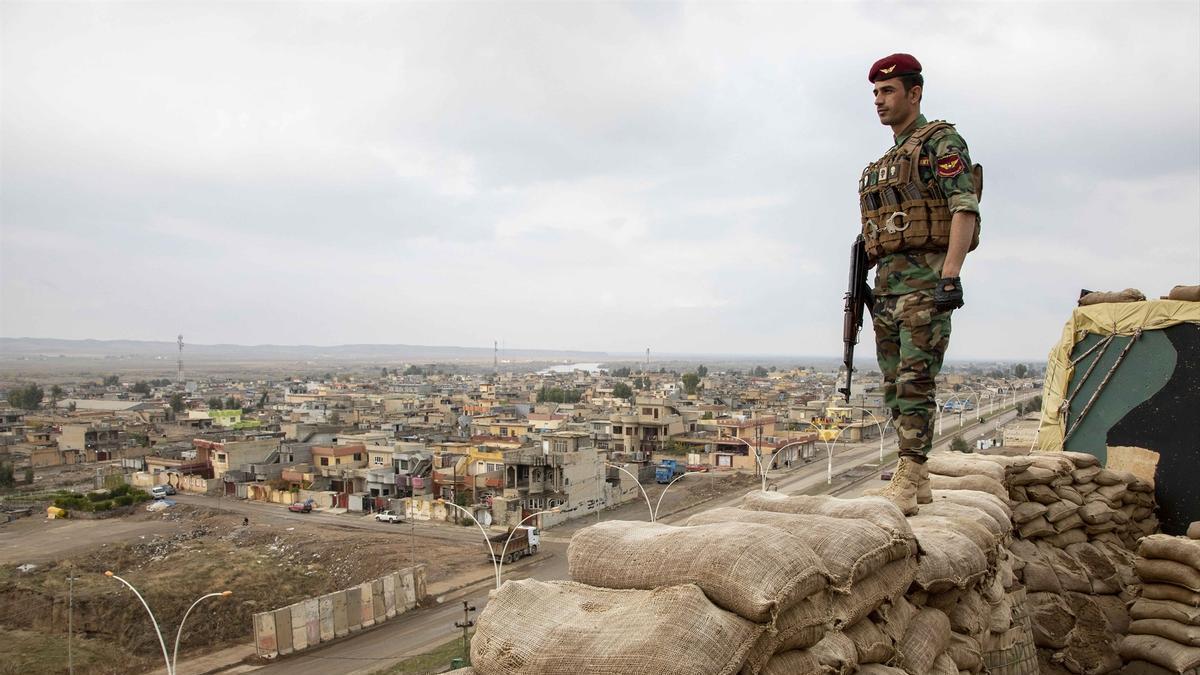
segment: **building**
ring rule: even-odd
[[[278,437],[219,440],[193,439],[193,447],[206,450],[211,460],[214,478],[222,478],[232,469],[243,471],[248,470],[245,465],[278,463],[278,457],[281,441]]]
[[[539,511],[559,508],[559,513],[543,514],[540,521],[544,527],[596,512],[611,502],[615,504],[619,499],[608,486],[604,455],[596,449],[588,432],[565,431],[545,434],[540,444],[504,452],[504,478],[502,495],[492,498],[493,518],[502,525],[512,526]]]
[[[122,429],[103,423],[91,424],[64,424],[58,439],[59,450],[81,453],[83,462],[105,461],[119,457],[121,449],[125,446],[126,434]]]

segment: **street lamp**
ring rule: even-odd
[[[502,576],[502,570],[508,546],[517,530],[529,519],[548,513],[562,513],[561,507],[555,507],[551,509],[539,511],[529,515],[522,519],[509,533],[501,552],[497,575],[497,590],[499,590]]]
[[[615,468],[634,479],[636,485],[643,495],[650,513],[650,522],[655,522],[655,510],[650,501],[648,495],[642,487],[639,478],[621,466],[607,462],[604,463],[608,467]]]
[[[436,501],[442,505],[452,507],[466,514],[477,526],[480,530],[489,551],[493,564],[497,581],[497,589],[499,586],[499,580],[500,576],[499,565],[495,555],[491,540],[486,530],[470,511],[452,502],[441,499]]]
[[[203,600],[212,597],[227,597],[231,595],[232,591],[227,591],[205,594],[192,603],[180,623],[175,642],[174,657],[169,655],[157,620],[145,599],[135,587],[126,580],[110,571],[104,571],[105,575],[122,583],[132,591],[146,610],[150,617],[161,647],[168,675],[174,675],[176,670],[178,649],[183,627],[190,612]]]
[[[706,473],[699,471],[694,471],[681,474],[669,482],[660,495],[653,510],[653,517],[652,522],[656,521],[661,504],[664,497],[667,492],[674,483],[686,476]]]

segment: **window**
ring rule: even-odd
[[[361,458],[361,453],[354,453],[353,456],[353,460],[356,461],[361,461],[362,457]]]
[[[503,437],[507,437],[508,435],[508,428],[506,427],[501,427],[500,432],[500,436]]]
[[[645,407],[641,409],[642,416],[643,415],[650,416],[654,414],[654,410],[651,408]]]
[[[226,460],[226,454],[224,453],[217,453],[217,461],[221,462],[225,462]]]
[[[621,435],[625,432],[623,432],[623,427],[621,426],[615,425],[614,424],[612,433],[615,435]]]
[[[566,452],[568,448],[567,447],[567,442],[564,440],[554,440],[554,452]]]
[[[323,466],[328,466],[329,464],[329,458],[327,457],[321,457],[320,460],[320,465]]]
[[[374,458],[374,464],[378,466],[382,466],[384,464],[383,457],[377,454]]]

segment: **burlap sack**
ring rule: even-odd
[[[1033,464],[1033,462],[1028,455],[1012,456],[986,454],[982,453],[975,453],[978,459],[995,463],[1004,467],[1007,474],[1019,473]]]
[[[833,614],[829,594],[821,593],[806,599],[781,613],[775,623],[775,629],[772,633],[776,647],[773,651],[784,651],[808,648],[820,640],[829,629],[833,621]]]
[[[1030,498],[1025,488],[1018,486],[1010,486],[1008,489],[1008,496],[1011,503],[1019,504],[1022,503],[1029,502]]]
[[[1079,593],[1068,593],[1066,597],[1069,606],[1075,618],[1075,624],[1067,639],[1067,645],[1063,655],[1063,664],[1073,673],[1099,674],[1112,672],[1120,668],[1121,660],[1116,650],[1116,636],[1111,631],[1106,617],[1090,595]]]
[[[855,520],[868,520],[891,534],[912,540],[912,533],[902,511],[891,502],[881,497],[861,497],[854,499],[844,499],[828,496],[786,496],[776,492],[753,491],[744,496],[741,508],[754,511],[768,511],[799,514],[803,513]]]
[[[857,623],[885,602],[893,602],[900,598],[912,583],[917,573],[918,567],[916,558],[904,558],[887,564],[875,572],[858,581],[851,589],[849,594],[840,594],[833,596],[832,607],[834,626],[839,629]]]
[[[930,473],[946,476],[957,477],[973,475],[982,475],[992,478],[1000,483],[1005,483],[1005,468],[996,463],[977,458],[972,454],[968,454],[953,452],[938,452],[930,454],[926,462],[926,466]]]
[[[1165,298],[1172,300],[1196,302],[1200,302],[1200,285],[1175,285]]]
[[[1027,501],[1017,504],[1012,510],[1012,519],[1014,523],[1021,525],[1046,514],[1048,506],[1034,502]]]
[[[1075,625],[1075,617],[1067,601],[1062,595],[1053,593],[1033,592],[1027,594],[1026,605],[1032,622],[1035,645],[1050,649],[1061,649],[1066,647],[1068,635]]]
[[[1011,530],[1012,510],[1006,501],[991,494],[972,490],[937,490],[931,492],[934,502],[944,501],[974,508],[984,511],[1005,529]]]
[[[1058,548],[1064,548],[1074,543],[1079,543],[1088,541],[1088,536],[1084,529],[1077,527],[1077,528],[1058,533],[1045,537],[1043,540]]]
[[[856,648],[858,664],[879,663],[887,663],[894,655],[894,648],[892,640],[885,635],[879,627],[869,619],[864,619],[844,630],[844,634],[851,640]]]
[[[972,475],[956,477],[937,475],[930,473],[930,487],[935,490],[975,490],[992,494],[1003,500],[1007,498],[1008,491],[1001,482],[983,475]]]
[[[825,671],[815,656],[806,650],[793,650],[774,655],[762,671],[762,675],[824,675]]]
[[[1079,506],[1084,504],[1083,495],[1072,486],[1066,485],[1056,485],[1053,490],[1062,500],[1067,501]]]
[[[1130,615],[1132,619],[1162,619],[1180,622],[1187,625],[1200,627],[1200,607],[1196,607],[1177,602],[1166,600],[1153,600],[1145,598],[1139,598],[1130,609]]]
[[[1121,587],[1116,568],[1107,556],[1090,543],[1084,542],[1070,545],[1065,549],[1067,555],[1081,566],[1086,577],[1091,583],[1091,592],[1101,594],[1110,594],[1119,592]]]
[[[1111,486],[1124,483],[1123,482],[1119,474],[1115,471],[1106,468],[1101,470],[1094,475],[1092,481],[1101,486]]]
[[[920,529],[913,527],[920,543],[923,554],[920,558],[916,581],[921,587],[931,592],[940,592],[953,587],[964,587],[976,581],[987,572],[987,558],[982,549],[969,537],[961,533],[936,526]]]
[[[1123,498],[1127,491],[1127,487],[1123,482],[1115,485],[1103,485],[1092,494],[1099,494],[1104,495],[1107,500],[1115,507],[1119,507]]]
[[[886,563],[911,555],[911,546],[908,540],[895,537],[871,522],[810,514],[795,514],[766,511],[754,511],[736,508],[717,508],[697,514],[687,521],[689,526],[735,522],[753,523],[775,527],[785,531],[804,542],[822,560],[829,577],[830,586],[839,592],[847,592],[855,581],[874,572]]]
[[[830,631],[822,640],[812,647],[809,651],[828,672],[837,675],[848,675],[855,672],[858,666],[857,651],[854,644],[849,637],[840,631]]]
[[[1078,482],[1071,486],[1078,492],[1085,497],[1099,488],[1100,486],[1093,482],[1078,483]]]
[[[1077,512],[1085,523],[1092,525],[1098,525],[1111,521],[1117,511],[1101,503],[1095,502],[1091,502],[1080,508]]]
[[[1048,485],[1035,484],[1024,487],[1029,500],[1048,505],[1061,501],[1060,497],[1053,488]]]
[[[1094,467],[1098,467],[1100,463],[1099,458],[1091,454],[1080,452],[1062,451],[1061,455],[1072,462],[1073,466],[1079,469]]]
[[[1057,521],[1051,521],[1056,533],[1061,533],[1073,529],[1084,526],[1083,519],[1073,510],[1070,514]],[[1076,511],[1079,508],[1075,507]]]
[[[1104,469],[1098,466],[1089,466],[1091,467],[1078,468],[1071,472],[1072,479],[1074,484],[1080,484],[1093,482],[1095,477]]]
[[[879,607],[873,614],[878,618],[881,629],[894,643],[899,643],[906,632],[911,621],[916,616],[918,609],[902,595],[894,600]]]
[[[1200,648],[1184,646],[1165,638],[1151,635],[1129,635],[1120,640],[1120,656],[1126,661],[1139,660],[1147,661],[1176,673],[1182,673],[1190,669],[1200,667]]]
[[[1168,639],[1185,646],[1200,647],[1200,626],[1194,626],[1168,619],[1139,619],[1131,622],[1129,629],[1130,634],[1149,635],[1154,635]]]
[[[1022,575],[1025,586],[1031,593],[1040,592],[1059,594],[1063,592],[1062,586],[1051,562],[1047,560],[1039,554],[1035,559],[1027,559]]]
[[[1138,660],[1135,660],[1124,663],[1119,675],[1176,675],[1174,671],[1163,668],[1155,664],[1146,661]],[[1190,672],[1185,675],[1200,675],[1200,672]]]
[[[1153,534],[1141,540],[1138,550],[1138,554],[1146,558],[1170,560],[1186,565],[1200,571],[1200,541],[1195,540],[1184,537],[1178,537],[1162,534]]]
[[[989,619],[987,628],[990,632],[999,633],[1006,631],[1013,625],[1013,602],[1010,595],[1006,594],[995,605],[990,607]]]
[[[904,670],[897,668],[880,664],[867,664],[860,667],[858,671],[858,675],[908,675]]]
[[[1028,468],[1024,471],[1013,475],[1009,477],[1009,484],[1019,486],[1027,486],[1036,484],[1047,485],[1051,484],[1059,475],[1053,470],[1041,467],[1035,465]]]
[[[1142,597],[1157,600],[1167,600],[1195,607],[1200,607],[1200,594],[1171,584],[1145,583],[1142,587]]]
[[[1123,303],[1143,301],[1146,299],[1143,293],[1136,289],[1129,288],[1118,292],[1104,292],[1094,291],[1084,294],[1078,301],[1078,306],[1085,306],[1106,303]]]
[[[948,518],[952,520],[965,521],[981,526],[990,534],[993,545],[998,545],[1011,531],[1011,518],[998,518],[1003,512],[994,513],[990,508],[979,508],[950,501],[935,496],[931,504],[921,505],[919,516],[934,516]],[[955,491],[964,493],[978,495],[981,501],[985,499],[994,500],[995,497],[986,493],[970,491]]]
[[[1143,581],[1167,583],[1182,587],[1193,592],[1200,592],[1200,570],[1172,560],[1154,559],[1138,559],[1135,568],[1138,575]]]
[[[1018,526],[1018,531],[1021,537],[1025,539],[1031,539],[1048,536],[1056,533],[1053,527],[1047,520],[1044,515],[1041,515]]]
[[[1116,636],[1127,634],[1131,620],[1128,607],[1119,595],[1092,595],[1091,598],[1103,613],[1108,622],[1109,628]]]
[[[451,671],[447,671],[442,675],[475,675],[474,667],[467,667],[466,668],[456,669]]]
[[[1190,523],[1187,532],[1187,537],[1193,540],[1200,540],[1200,521]]]
[[[571,582],[544,582],[528,579],[506,582],[489,601],[480,616],[470,647],[472,665],[478,672],[499,675],[538,673],[542,675],[578,675],[582,673],[612,675],[672,673],[691,675],[702,672],[731,675],[737,672],[764,628],[713,605],[698,586],[690,584],[659,588],[651,591],[602,589]]]
[[[971,589],[961,594],[959,600],[947,613],[952,630],[958,633],[969,634],[980,634],[989,626],[991,613],[990,608],[983,600],[979,592]]]
[[[986,555],[994,555],[1002,535],[994,533],[988,526],[994,527],[991,519],[978,510],[947,504],[932,504],[921,507],[919,514],[908,519],[915,535],[918,530],[926,531],[940,527],[967,537]],[[961,511],[956,515],[941,515],[947,511],[951,511],[955,509],[966,510],[965,514]],[[983,524],[986,520],[988,525]]]
[[[983,667],[981,646],[978,641],[968,636],[953,632],[951,636],[951,641],[946,653],[953,661],[958,671],[978,672]]]
[[[1058,501],[1047,506],[1046,517],[1050,523],[1056,523],[1076,513],[1081,507],[1069,501]]]
[[[944,613],[934,609],[921,609],[912,620],[902,640],[897,646],[900,665],[910,673],[928,673],[932,671],[934,662],[948,647],[951,633],[949,620]]]
[[[958,675],[959,672],[953,660],[948,653],[943,653],[936,658],[930,671],[930,675]]]
[[[827,574],[821,561],[804,542],[777,528],[751,523],[720,523],[690,527],[680,527],[640,521],[608,521],[582,529],[572,537],[568,550],[569,574],[573,580],[596,587],[646,590],[684,583],[696,583],[713,603],[746,619],[760,623],[772,621],[778,612],[827,587]]]
[[[1044,558],[1056,574],[1064,591],[1072,591],[1084,593],[1091,593],[1091,584],[1085,568],[1064,550],[1050,544],[1048,538],[1038,542],[1038,546]]]

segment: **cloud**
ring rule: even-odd
[[[1081,288],[1141,287],[1149,296],[1200,277],[1200,9],[1193,3],[1094,4],[1086,14],[1069,4],[425,4],[347,3],[204,5],[4,3],[0,25],[0,324],[0,335],[157,338],[184,331],[214,342],[391,342],[480,345],[502,336],[512,346],[642,351],[833,354],[840,350],[840,314],[848,245],[858,224],[855,178],[891,139],[873,116],[865,68],[890,50],[914,52],[926,66],[926,112],[956,122],[987,172],[982,245],[963,269],[969,305],[957,318],[951,356],[1030,358],[1046,354]]]

